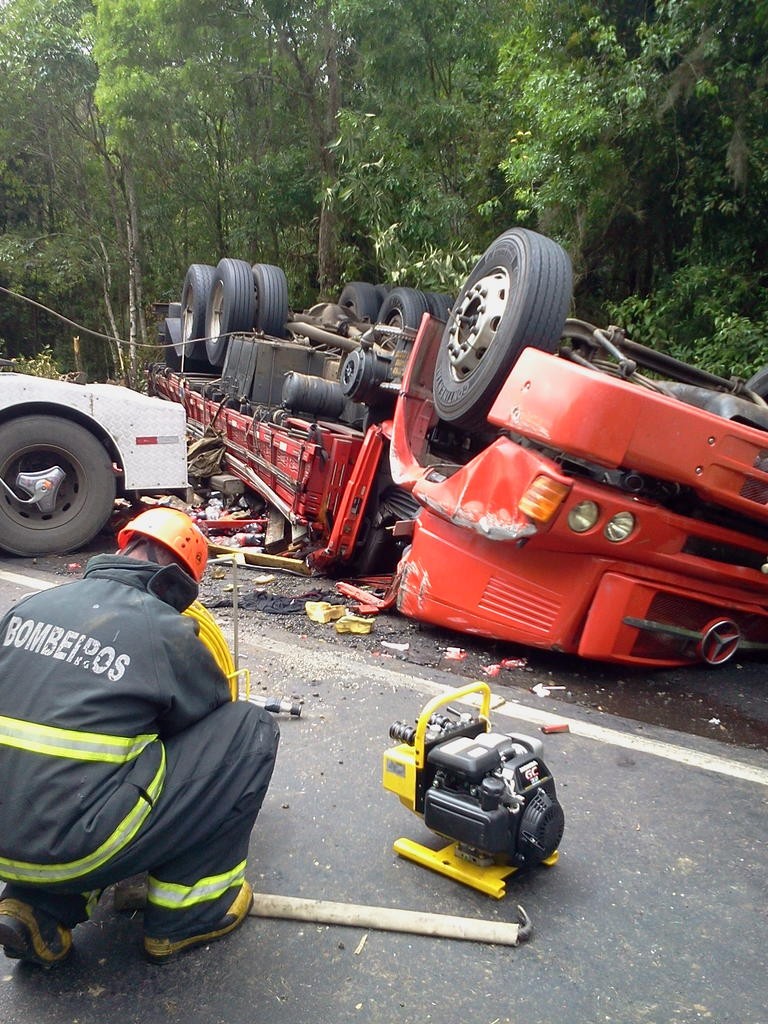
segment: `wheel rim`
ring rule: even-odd
[[[450,371],[456,381],[466,380],[477,369],[486,353],[495,340],[501,320],[507,308],[512,284],[511,276],[505,268],[496,266],[491,273],[479,279],[463,295],[451,318],[446,349]]]
[[[23,501],[29,494],[19,493],[15,483],[20,473],[34,473],[50,469],[54,465],[59,465],[66,475],[58,491],[55,508],[50,513],[42,513],[36,504],[19,506],[3,488],[1,499],[6,517],[25,529],[42,530],[59,527],[76,517],[85,505],[88,498],[87,476],[83,467],[67,453],[48,446],[41,448],[31,448],[9,460],[0,471],[3,480]]]
[[[183,352],[191,347],[194,319],[194,310],[188,306],[184,308],[182,315],[181,334],[181,348]]]
[[[212,338],[216,338],[222,333],[222,329],[221,325],[224,300],[224,291],[222,282],[217,282],[212,292],[211,301],[210,324],[210,334]]]

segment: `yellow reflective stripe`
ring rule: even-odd
[[[79,760],[115,763],[125,763],[137,757],[146,746],[158,738],[154,733],[133,737],[125,737],[61,729],[0,716],[0,744],[36,753]]]
[[[108,838],[95,850],[79,860],[60,864],[36,864],[0,857],[0,878],[9,882],[32,883],[41,884],[68,881],[85,875],[100,868],[130,843],[151,811],[151,804],[141,795],[136,803]],[[165,748],[160,743],[161,759],[156,774],[145,790],[153,805],[162,791],[166,769]]]
[[[246,860],[242,861],[228,872],[203,878],[190,887],[175,883],[164,882],[150,875],[149,877],[148,902],[167,909],[182,910],[203,902],[215,900],[235,885],[241,886],[245,879]]]

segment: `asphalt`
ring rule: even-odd
[[[0,1019],[9,1024],[254,1024],[438,1023],[445,1024],[592,1024],[596,1022],[766,1024],[768,995],[765,971],[768,759],[764,751],[743,750],[627,720],[601,719],[556,700],[495,704],[492,723],[500,731],[528,732],[541,737],[567,818],[558,864],[513,876],[499,901],[396,856],[391,843],[402,835],[436,847],[443,844],[381,784],[381,760],[392,721],[414,720],[432,694],[458,680],[432,671],[429,678],[298,640],[290,644],[266,637],[239,650],[261,685],[306,699],[300,719],[281,715],[282,740],[273,782],[252,837],[248,876],[258,892],[359,905],[407,909],[500,922],[515,920],[522,904],[533,922],[532,940],[516,947],[379,930],[252,917],[231,937],[161,967],[147,964],[141,954],[141,912],[116,911],[108,891],[91,921],[77,928],[75,952],[65,965],[47,972],[0,958]],[[570,731],[542,737],[543,710],[570,725]],[[2,608],[14,599],[3,589]]]

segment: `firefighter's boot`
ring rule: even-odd
[[[20,960],[48,968],[60,963],[66,959],[72,948],[72,932],[48,914],[19,900],[7,898],[0,900],[0,944],[4,949],[6,957]]]
[[[144,950],[148,961],[157,964],[164,964],[177,958],[180,954],[197,947],[211,943],[229,934],[237,929],[245,922],[253,902],[253,892],[248,882],[244,881],[235,899],[225,914],[209,931],[177,939],[144,937]]]

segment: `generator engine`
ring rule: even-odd
[[[449,706],[439,711],[428,706],[415,727],[399,721],[390,726],[390,737],[400,743],[384,753],[383,786],[399,795],[401,802],[423,817],[425,826],[452,842],[451,857],[471,864],[477,869],[494,866],[499,875],[545,863],[554,863],[564,829],[564,812],[557,798],[555,782],[543,758],[543,744],[537,737],[492,731],[486,713],[461,712]],[[445,868],[445,851],[440,851],[443,867],[432,852],[401,839],[394,849],[444,873],[457,875]],[[487,684],[478,683],[464,689],[468,692],[480,690],[487,705]],[[469,876],[459,880],[476,884]]]

